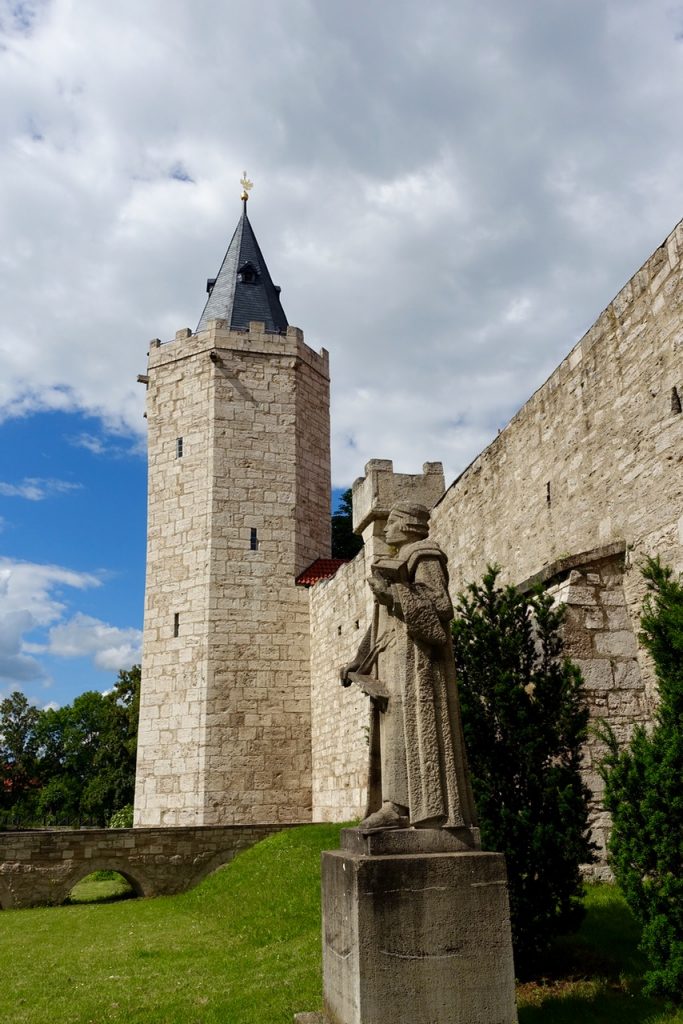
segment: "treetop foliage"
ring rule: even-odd
[[[38,709],[30,704],[24,694],[16,691],[0,703],[0,824],[16,826],[106,824],[113,813],[133,800],[139,702],[140,666],[120,672],[117,681],[108,693],[89,691],[75,698],[72,704],[56,709]]]
[[[352,559],[364,545],[361,537],[354,534],[352,524],[352,489],[348,488],[340,497],[338,507],[331,517],[332,539],[332,557]]]

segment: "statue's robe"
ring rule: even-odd
[[[383,710],[373,701],[370,732],[370,765],[367,814],[374,812],[387,800],[408,807],[411,825],[421,827],[463,828],[476,826],[476,813],[467,769],[449,626],[454,613],[449,595],[445,554],[429,538],[401,548],[397,578],[390,586],[393,604],[390,608],[376,602],[372,626],[364,644],[364,664],[376,674],[389,695]]]

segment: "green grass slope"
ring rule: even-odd
[[[318,1008],[321,1002],[319,866],[321,850],[338,846],[339,826],[311,826],[278,834],[239,855],[231,865],[213,874],[194,890],[179,896],[105,904],[4,912],[0,914],[0,1021],[10,1024],[124,1024],[291,1024],[295,1011]]]

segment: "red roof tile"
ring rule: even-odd
[[[347,563],[350,559],[336,558],[319,558],[312,563],[296,578],[295,584],[308,587],[321,580],[333,577],[336,573],[340,566]]]

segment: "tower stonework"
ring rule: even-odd
[[[302,331],[270,318],[262,296],[280,311],[279,290],[273,287],[245,215],[239,228],[256,247],[247,265],[251,280],[267,278],[271,291],[240,293],[240,251],[227,270],[237,278],[224,319],[202,317],[197,332],[179,331],[172,343],[153,342],[149,353],[147,404],[149,446],[148,539],[142,686],[134,824],[170,826],[311,820],[311,782],[309,604],[307,591],[295,585],[295,577],[314,560],[330,554],[329,376],[327,351],[315,352],[305,344]],[[255,307],[263,319],[242,322]]]

